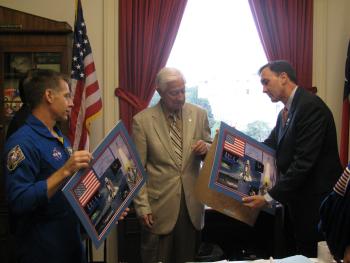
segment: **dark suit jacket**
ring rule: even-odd
[[[28,105],[24,104],[23,104],[21,108],[16,112],[11,121],[8,127],[6,135],[6,139],[7,139],[24,124],[28,116],[30,115],[31,111],[30,107]]]
[[[325,103],[318,97],[299,87],[294,96],[285,127],[282,127],[282,113],[279,114],[276,125],[269,136],[265,141],[265,143],[276,150],[276,163],[279,174],[276,185],[269,192],[270,196],[282,203],[287,203],[290,201],[301,198],[306,195],[323,194],[331,191],[338,177],[341,175],[342,169],[338,153],[336,130],[332,113]]]

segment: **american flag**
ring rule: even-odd
[[[100,183],[96,176],[92,170],[90,170],[76,187],[74,190],[75,195],[78,199],[80,204],[84,207],[95,193],[98,189],[100,185]]]
[[[338,180],[336,184],[333,189],[335,192],[344,197],[346,192],[347,187],[349,182],[350,176],[350,172],[349,167],[346,167],[342,175]]]
[[[232,153],[236,154],[241,157],[244,157],[245,149],[245,142],[229,134],[227,134],[226,137],[224,144],[224,149]]]
[[[77,9],[74,30],[72,66],[71,79],[72,77],[71,93],[74,105],[72,109],[70,117],[69,138],[74,150],[81,149],[89,150],[89,130],[92,119],[102,108],[102,104],[101,95],[98,83],[91,49],[83,16],[81,1],[77,0]]]

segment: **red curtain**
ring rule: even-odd
[[[187,2],[187,0],[119,0],[119,86],[115,91],[115,95],[119,97],[120,112],[120,116],[129,132],[131,127],[132,117],[141,110],[147,107],[155,91],[154,81],[157,73],[161,68],[165,66],[175,40]]]
[[[318,90],[312,86],[312,50],[313,32],[313,0],[249,0],[250,6],[258,32],[260,38],[268,60],[269,61],[282,59],[287,60],[292,64],[296,71],[299,85],[315,93]]]

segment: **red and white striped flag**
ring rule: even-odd
[[[74,150],[79,150],[84,149],[89,150],[89,130],[92,119],[101,111],[102,107],[101,93],[99,87],[91,48],[87,34],[86,26],[84,21],[81,3],[81,1],[79,0],[77,2],[76,16],[74,28],[73,54],[72,61],[72,69],[71,76],[72,80],[71,89],[71,93],[74,105],[72,109],[70,117],[69,136],[70,141]]]
[[[82,180],[77,186],[74,190],[74,192],[80,204],[84,207],[95,193],[98,189],[100,187],[100,183],[96,176],[92,170],[90,170],[83,178]]]
[[[224,144],[224,148],[225,150],[237,155],[241,157],[244,157],[245,151],[245,143],[244,141],[232,136],[233,135],[227,134]]]
[[[343,173],[339,179],[338,180],[336,184],[333,189],[335,192],[344,197],[349,183],[350,175],[349,164],[345,169]]]

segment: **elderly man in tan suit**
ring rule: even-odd
[[[193,261],[196,250],[197,235],[204,225],[204,208],[194,195],[194,187],[200,168],[200,163],[207,152],[211,139],[206,110],[191,104],[185,103],[185,81],[181,72],[173,68],[164,68],[157,74],[156,87],[161,99],[158,104],[139,113],[133,119],[133,137],[142,162],[148,174],[148,181],[134,201],[134,206],[142,224],[141,247],[141,254],[143,262],[168,262],[173,263],[178,262]]]

